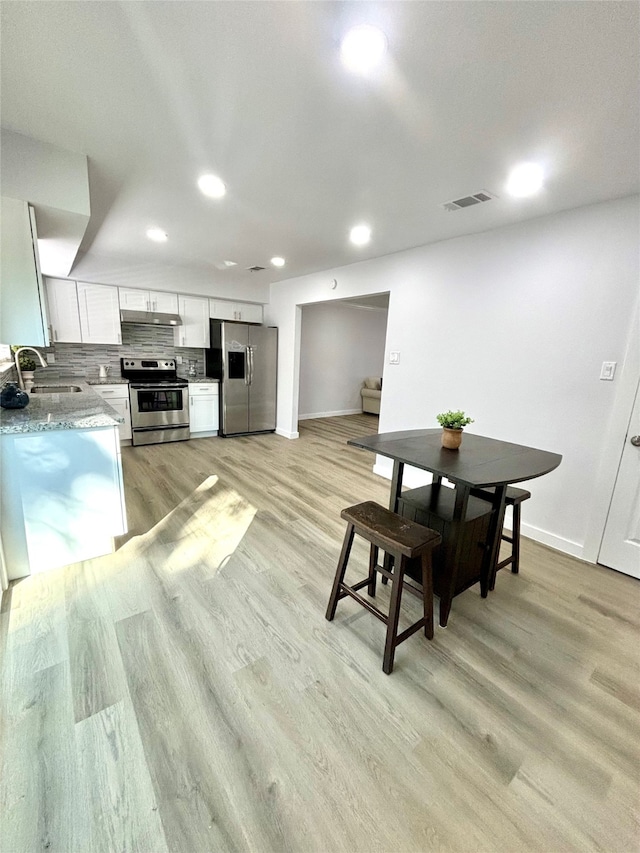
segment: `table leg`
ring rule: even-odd
[[[457,568],[462,557],[464,548],[462,540],[461,529],[466,514],[470,493],[470,487],[458,484],[455,490],[455,501],[453,517],[451,528],[451,540],[454,544],[454,548],[450,554],[451,570],[448,584],[440,599],[439,620],[441,626],[446,627],[456,586]]]
[[[401,495],[403,474],[404,468],[404,463],[394,459],[390,496],[389,507],[390,511],[397,513],[399,501]],[[385,551],[383,566],[390,573],[393,569],[393,558]],[[388,583],[388,578],[382,575],[382,582],[384,586]]]
[[[487,597],[488,591],[494,589],[499,555],[501,536],[504,520],[506,501],[505,503],[507,485],[495,487],[492,503],[493,511],[489,526],[487,546],[483,560],[481,582],[481,597]]]

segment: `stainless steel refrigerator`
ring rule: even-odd
[[[205,363],[207,376],[218,379],[220,383],[220,434],[226,436],[275,430],[276,420],[277,332],[278,328],[218,320],[210,320],[210,348],[205,351]]]

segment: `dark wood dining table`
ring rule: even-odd
[[[506,486],[543,476],[557,468],[563,457],[558,454],[465,432],[460,449],[450,450],[441,447],[441,428],[381,433],[349,440],[348,444],[394,460],[389,506],[392,511],[407,515],[430,526],[436,526],[444,536],[438,577],[433,579],[440,598],[440,625],[446,627],[453,597],[476,582],[480,582],[482,597],[486,597],[495,577],[505,508]],[[402,492],[403,477],[405,464],[429,472],[433,475],[432,485],[414,493]],[[444,477],[453,485],[453,489],[441,485]],[[481,503],[476,496],[484,489],[490,491],[483,493]],[[385,562],[391,568],[390,557]]]

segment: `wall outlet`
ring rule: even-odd
[[[614,378],[616,366],[617,362],[603,362],[600,375],[600,380],[613,380]]]
[[[181,365],[183,362],[183,358],[181,355],[177,355],[175,361],[176,359],[176,363]]]
[[[52,365],[55,364],[56,360],[55,355],[54,353],[51,353],[46,356],[45,360],[46,360],[48,365]]]
[[[400,352],[396,351],[390,351],[389,356],[389,363],[392,364],[399,364],[400,362]]]

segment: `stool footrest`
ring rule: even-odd
[[[416,632],[418,629],[425,627],[428,623],[428,619],[422,618],[419,620],[404,631],[397,635],[396,640],[396,645],[397,645],[403,642]]]
[[[345,596],[349,596],[356,600],[366,609],[378,618],[385,624],[388,624],[388,617],[378,608],[356,592],[354,591],[355,587],[351,587],[344,584],[340,584],[340,592],[338,599],[344,598]],[[362,586],[364,584],[358,584],[356,587]],[[368,578],[366,582],[368,584]]]

